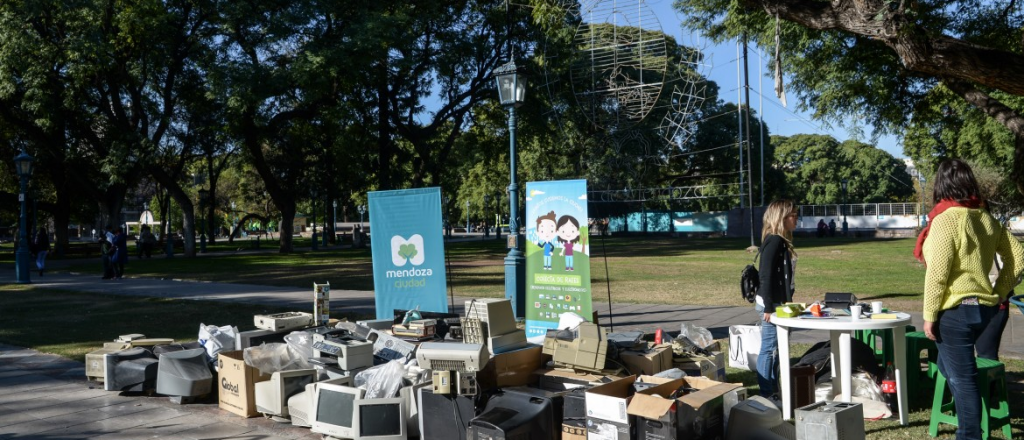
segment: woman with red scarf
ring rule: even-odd
[[[976,381],[978,374],[975,355],[976,342],[1024,271],[1024,246],[984,208],[976,180],[969,166],[959,159],[947,159],[940,163],[935,177],[934,198],[935,207],[929,214],[930,221],[919,237],[914,253],[927,266],[924,290],[924,333],[938,344],[938,368],[947,381],[954,397],[958,419],[957,440],[981,440],[981,400]],[[994,286],[988,277],[997,253],[1004,262]]]

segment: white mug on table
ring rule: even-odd
[[[859,320],[861,316],[862,310],[862,306],[858,305],[851,305],[850,308],[850,314],[852,318],[852,320]]]
[[[882,313],[883,311],[883,303],[880,301],[873,301],[871,304],[872,313]]]

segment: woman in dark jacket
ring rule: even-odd
[[[794,289],[793,279],[796,256],[792,244],[792,232],[796,227],[798,215],[792,200],[775,200],[766,209],[763,219],[762,242],[759,269],[760,284],[755,301],[755,308],[761,323],[761,347],[757,362],[757,377],[760,389],[760,394],[764,397],[771,397],[777,393],[776,386],[778,378],[778,345],[776,327],[771,322],[771,314],[779,304],[791,301]]]

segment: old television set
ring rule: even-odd
[[[306,385],[316,382],[317,374],[315,369],[302,369],[273,372],[270,380],[255,383],[255,399],[257,411],[272,417],[286,418],[290,415],[287,403],[289,398],[294,395],[305,391]],[[274,420],[283,421],[278,419]]]
[[[476,416],[475,403],[474,397],[446,394],[434,393],[431,387],[427,386],[416,390],[418,396],[419,432],[421,440],[448,440],[465,438],[466,429],[470,421]]]
[[[341,438],[354,438],[355,434],[354,425],[354,409],[356,402],[361,401],[364,395],[364,390],[347,386],[323,384],[316,386],[313,400],[311,428],[313,432]]]
[[[409,386],[405,386],[400,389],[399,396],[405,400],[407,437],[420,437],[419,424],[420,426],[419,406],[420,394],[419,390],[423,388],[427,388],[431,386],[431,382],[427,381],[422,383]]]
[[[353,420],[354,440],[407,440],[405,399],[400,398],[370,399],[359,400],[354,403],[352,419]]]
[[[350,385],[353,377],[342,377],[340,378],[330,379],[318,382],[314,382],[306,385],[305,390],[288,398],[288,412],[293,426],[310,427],[312,421],[311,414],[316,387],[320,385],[332,384],[339,385]]]
[[[174,403],[185,403],[209,393],[212,387],[213,378],[205,349],[200,348],[163,353],[160,358],[156,383],[156,393],[169,396]]]
[[[152,390],[156,387],[158,362],[157,358],[150,351],[143,348],[134,348],[126,350],[104,354],[103,365],[105,369],[104,374],[104,389],[108,391],[141,392]]]
[[[485,346],[478,344],[448,343],[439,342],[423,342],[416,351],[416,356],[418,363],[421,368],[433,370],[470,372],[483,370],[490,358],[489,353]]]
[[[533,395],[526,393],[508,391],[490,399],[481,414],[470,421],[466,433],[467,440],[481,440],[499,438],[522,438],[554,440],[560,437],[561,427],[555,425],[555,411],[552,399],[538,395]]]
[[[796,437],[796,431],[794,426],[783,421],[781,410],[769,400],[760,396],[752,396],[732,407],[726,432],[725,439],[730,440],[767,439],[773,438],[792,439]]]

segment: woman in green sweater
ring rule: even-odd
[[[958,419],[957,440],[980,440],[981,402],[976,380],[978,374],[975,356],[975,342],[1024,271],[1024,246],[986,210],[971,168],[960,159],[948,159],[939,164],[936,175],[934,191],[934,208],[929,214],[930,222],[919,238],[914,254],[927,265],[924,289],[924,331],[927,337],[936,341],[938,349],[938,368],[947,380],[954,398]],[[1004,263],[994,287],[988,277],[997,253]]]

